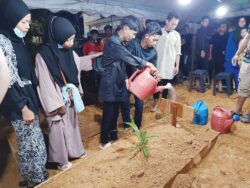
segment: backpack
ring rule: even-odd
[[[103,66],[102,57],[103,56],[98,56],[100,57],[95,58],[95,60],[92,66],[93,66],[93,69],[96,73],[101,75],[102,74],[105,72],[105,67]]]

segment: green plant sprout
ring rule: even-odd
[[[150,137],[148,136],[146,131],[140,131],[134,121],[132,117],[131,120],[131,122],[124,122],[128,125],[133,129],[134,133],[137,137],[139,141],[139,143],[138,143],[134,146],[130,148],[130,152],[134,153],[133,154],[133,158],[134,157],[140,152],[143,152],[144,157],[146,157],[146,159],[149,155],[148,145],[148,141]]]

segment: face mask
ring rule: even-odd
[[[64,48],[62,45],[58,44],[58,48],[60,49]]]
[[[23,32],[16,27],[14,29],[15,34],[20,38],[24,38],[26,36],[27,32]]]

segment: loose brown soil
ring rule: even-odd
[[[222,135],[217,140],[216,144],[210,153],[204,160],[202,163],[188,173],[187,174],[183,174],[177,177],[174,183],[174,188],[183,187],[189,182],[190,187],[211,187],[215,188],[228,187],[233,188],[235,187],[246,188],[250,187],[250,134],[250,126],[248,125],[238,124],[233,133],[232,134]]]
[[[169,125],[171,117],[163,114],[159,111],[155,113],[149,113],[152,102],[150,99],[146,104],[143,120],[143,127],[147,130],[149,134],[157,137],[151,138],[149,142],[150,156],[147,160],[140,154],[131,159],[131,154],[128,149],[137,141],[131,132],[120,132],[121,139],[109,149],[100,152],[98,146],[99,136],[85,139],[85,146],[89,154],[88,158],[84,160],[78,160],[74,162],[74,167],[66,172],[50,171],[51,177],[49,181],[39,186],[40,187],[105,187],[177,187],[181,188],[186,187],[250,187],[250,150],[249,146],[250,142],[250,128],[248,124],[236,123],[233,127],[233,133],[219,136],[216,141],[216,133],[210,130],[210,125],[203,127],[194,126],[179,118],[177,122],[183,126],[180,128],[175,128]],[[188,105],[193,104],[197,99],[202,99],[208,104],[210,113],[215,106],[219,105],[223,106],[230,111],[234,105],[237,95],[233,95],[228,98],[225,94],[219,94],[215,97],[210,90],[203,94],[196,92],[189,93],[185,85],[180,85],[176,88],[178,101]],[[13,187],[18,184],[7,185],[11,179],[15,180],[17,176],[17,170],[13,168],[13,161],[10,154],[8,164],[3,177],[0,180],[0,187]],[[100,117],[100,110],[95,110],[94,108],[88,110],[92,115],[86,115],[86,110],[80,118],[81,125],[89,124],[89,121],[94,122],[90,125],[99,127]],[[249,101],[247,101],[244,108],[244,112],[250,105]],[[13,169],[12,178],[8,177],[11,171]],[[94,127],[91,133],[95,133],[96,129]],[[205,158],[205,156],[211,148],[210,152]],[[157,122],[154,118],[161,119]]]
[[[210,146],[212,141],[218,134],[208,129],[209,128],[192,127],[192,132],[189,126],[182,128],[176,128],[166,123],[166,118],[152,124],[146,129],[149,134],[156,137],[150,139],[149,147],[150,153],[150,157],[146,160],[141,153],[133,158],[128,149],[134,145],[137,141],[133,133],[129,133],[111,147],[105,150],[100,151],[94,155],[78,163],[78,165],[66,172],[56,177],[53,181],[49,181],[41,186],[39,186],[44,188],[55,187],[136,187],[161,187],[167,184],[177,173],[185,168],[189,164],[199,162],[200,158],[200,152],[204,148]]]

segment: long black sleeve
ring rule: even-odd
[[[5,97],[4,98],[1,105],[1,113],[8,119],[12,121],[12,120],[21,119],[22,115],[22,110],[24,106],[30,102],[29,98],[21,94],[21,92],[19,87],[16,82],[15,84],[11,86],[8,90]]]
[[[206,50],[206,43],[205,45],[206,41],[206,33],[204,29],[200,29],[199,31],[198,29],[197,36],[197,40],[199,48],[199,51]]]
[[[105,48],[109,50],[110,50],[110,56],[117,60],[124,62],[129,65],[137,67],[141,69],[145,67],[146,63],[146,61],[140,58],[133,55],[132,54],[128,49],[119,43],[115,41],[110,41],[109,46],[110,44],[110,48]]]

